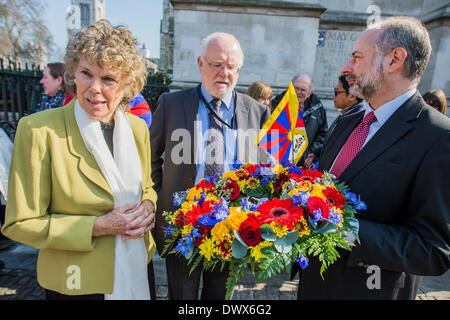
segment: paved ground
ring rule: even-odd
[[[4,262],[5,266],[0,272],[0,300],[40,300],[44,299],[44,291],[38,284],[36,280],[36,272],[37,250],[11,241],[2,239],[0,242],[0,261]],[[296,293],[298,280],[290,281],[288,274],[281,274],[273,278],[257,284],[255,283],[251,273],[247,273],[241,284],[237,286],[233,294],[232,300],[291,300],[296,299]],[[417,300],[450,300],[450,270],[445,274],[438,277],[425,277],[419,290]],[[166,274],[164,260],[157,256],[153,259],[155,278],[157,299],[167,300],[167,291]]]

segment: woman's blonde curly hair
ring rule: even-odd
[[[66,69],[64,76],[66,83],[70,84],[74,84],[74,73],[81,58],[90,59],[97,62],[100,67],[107,66],[114,70],[119,71],[122,77],[126,82],[126,86],[123,98],[119,104],[120,107],[126,110],[131,99],[135,97],[144,88],[148,73],[143,56],[138,52],[136,40],[128,29],[122,26],[113,27],[108,20],[102,19],[89,26],[85,27],[70,40],[67,46],[64,60]]]

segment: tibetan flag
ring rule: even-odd
[[[304,123],[296,93],[291,82],[286,93],[261,130],[256,140],[255,144],[266,150],[279,162],[287,161],[296,164],[306,149],[308,142]]]
[[[147,124],[148,127],[150,127],[152,119],[152,114],[149,106],[147,102],[140,92],[132,99],[131,101],[130,99],[129,108],[129,112],[145,120]]]

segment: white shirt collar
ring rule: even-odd
[[[392,115],[397,109],[416,93],[416,88],[408,91],[394,99],[386,103],[375,110],[374,111],[367,101],[364,105],[365,115],[370,112],[373,111],[381,127]]]

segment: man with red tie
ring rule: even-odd
[[[422,276],[436,276],[444,273],[450,268],[450,229],[449,225],[450,203],[450,133],[450,120],[434,110],[425,103],[416,89],[431,54],[431,46],[428,32],[418,20],[410,17],[391,17],[368,27],[355,42],[351,58],[344,66],[343,71],[350,80],[353,92],[359,92],[367,102],[361,111],[344,116],[335,128],[324,146],[319,164],[319,170],[328,170],[343,182],[367,204],[367,210],[355,215],[359,223],[359,239],[352,251],[340,250],[340,259],[328,268],[322,280],[319,272],[320,264],[317,259],[311,259],[308,267],[300,272],[298,299],[415,299]]]

